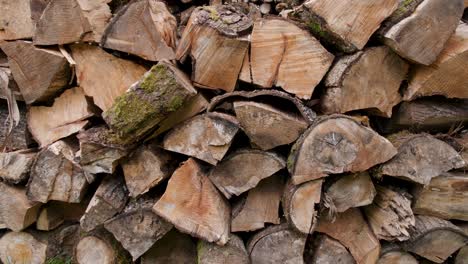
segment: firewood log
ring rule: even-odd
[[[153,244],[167,233],[173,226],[152,212],[152,207],[157,199],[149,197],[143,197],[132,201],[128,204],[122,212],[107,221],[104,226],[121,244],[131,255],[134,261],[146,252]]]
[[[238,236],[234,235],[230,235],[228,243],[223,246],[220,246],[216,244],[207,242],[199,239],[197,246],[198,264],[210,264],[227,263],[250,264],[249,256],[245,247],[244,243]]]
[[[128,194],[123,179],[124,178],[117,174],[115,175],[107,175],[100,184],[94,195],[89,203],[85,213],[80,220],[80,225],[83,230],[88,232],[96,228],[123,210],[128,199]]]
[[[112,0],[77,0],[77,2],[80,7],[82,14],[87,20],[89,24],[91,32],[87,32],[82,38],[82,41],[93,41],[97,43],[100,43],[102,36],[107,25],[112,16],[111,10],[108,4],[112,2]]]
[[[233,206],[232,211],[231,232],[248,231],[252,231],[266,227],[264,223],[280,224],[278,212],[281,197],[283,190],[283,181],[281,175],[276,174],[259,182],[257,186],[248,192],[245,198],[241,199]]]
[[[54,103],[51,107],[39,106],[34,106],[29,109],[28,116],[28,124],[29,130],[36,141],[42,146],[48,145],[58,140],[76,133],[85,127],[89,123],[86,119],[94,115],[91,102],[90,104],[85,97],[83,89],[79,87],[75,87],[67,90],[61,95],[55,99]]]
[[[9,127],[11,120],[7,123],[8,118],[9,114],[8,105],[5,100],[0,100],[0,120],[3,120],[0,123],[0,147],[2,151],[6,151],[11,152],[11,151],[28,149],[28,148],[33,142],[32,138],[28,130],[26,118],[27,112],[26,108],[24,104],[18,104],[19,111],[20,115],[20,119],[18,125],[13,127],[11,133],[9,133]]]
[[[417,65],[411,71],[408,87],[404,93],[404,100],[412,100],[418,97],[434,95],[442,95],[449,98],[468,98],[468,82],[466,78],[460,77],[466,75],[468,71],[468,25],[465,23],[460,23],[454,33],[447,42],[444,49],[431,66]],[[452,1],[450,4],[440,0],[440,4],[444,6],[449,6],[459,1]],[[446,25],[441,21],[439,21],[441,26]],[[435,31],[438,37],[441,32]],[[442,32],[445,34],[449,32]]]
[[[270,226],[254,235],[247,243],[247,250],[250,256],[251,263],[266,264],[282,263],[303,264],[303,254],[307,237],[307,235],[297,232],[289,228],[288,224],[282,224],[280,225],[276,225]]]
[[[460,168],[466,165],[461,156],[450,145],[427,134],[411,134],[403,132],[389,136],[389,138],[398,149],[398,153],[394,158],[379,167],[377,174],[379,176],[384,175],[403,179],[425,185],[429,184],[431,178],[435,177],[452,169]]]
[[[323,233],[337,240],[348,249],[355,260],[357,264],[368,263],[375,263],[379,256],[380,244],[365,220],[358,208],[351,208],[343,213],[337,214],[334,223],[329,219],[322,217],[319,219],[316,231]]]
[[[32,167],[29,181],[27,187],[27,195],[30,200],[45,203],[50,200],[61,201],[75,203],[79,203],[82,199],[88,186],[88,184],[83,171],[74,160],[75,154],[79,145],[73,142],[69,142],[61,140],[54,143],[43,149],[38,153],[35,161]]]
[[[65,218],[62,212],[56,207],[44,206],[46,207],[41,208],[36,223],[36,228],[37,230],[48,231],[52,230],[56,228],[62,224],[65,220]]]
[[[291,180],[285,185],[282,202],[283,211],[290,226],[301,233],[307,234],[311,234],[314,232],[317,222],[317,212],[315,207],[320,203],[322,184],[323,180],[308,181],[299,185],[294,185]]]
[[[188,264],[197,262],[197,256],[196,245],[190,236],[179,232],[174,228],[167,233],[164,237],[159,240],[141,257],[140,262],[142,264]]]
[[[324,234],[317,234],[314,239],[312,244],[312,248],[306,248],[311,252],[307,252],[304,258],[306,263],[316,264],[325,263],[353,264],[356,263],[353,257],[347,249],[338,241]],[[306,243],[306,247],[308,246]]]
[[[31,234],[24,232],[9,232],[0,238],[0,258],[3,263],[22,263],[39,264],[46,263],[47,244],[35,238]]]
[[[391,15],[393,11],[397,9],[398,5],[398,0],[374,0],[365,3],[358,0],[335,1],[331,0],[324,1],[318,0],[308,0],[302,6],[290,14],[291,18],[298,20],[307,25],[310,31],[323,42],[334,47],[335,49],[349,53],[354,52],[363,48],[373,33],[377,30],[384,19]]]
[[[243,81],[250,82],[263,88],[270,88],[275,85],[281,87],[286,91],[291,93],[302,99],[310,99],[314,90],[331,65],[333,61],[334,56],[325,49],[321,45],[309,32],[286,20],[270,18],[256,20],[251,37],[251,46],[249,56],[244,63],[243,67],[248,69],[242,71],[251,72],[245,76],[241,76]]]
[[[464,160],[466,165],[462,168],[464,169],[468,168],[468,131],[463,131],[465,132],[461,133],[459,137],[455,138],[456,142],[462,147],[461,152],[460,154],[463,159]]]
[[[12,230],[17,232],[22,230],[34,223],[36,221],[40,207],[40,203],[29,201],[26,195],[26,190],[21,187],[11,186],[1,182],[0,185],[0,221],[8,228]]]
[[[400,246],[393,244],[386,244],[382,246],[381,254],[377,262],[377,264],[400,264],[398,263],[404,264],[402,263],[409,264],[418,264],[419,262],[410,254],[404,251]]]
[[[306,131],[296,142],[292,149],[288,159],[288,169],[292,176],[293,183],[297,184],[327,176],[332,173],[357,172],[366,170],[373,166],[386,161],[393,157],[397,152],[396,150],[388,140],[380,136],[373,130],[360,124],[354,119],[350,117],[342,115],[334,115],[330,116],[326,116],[317,121],[310,127]]]
[[[180,124],[167,133],[163,141],[163,148],[167,150],[195,157],[211,164],[215,165],[223,158],[230,146],[234,137],[239,129],[238,121],[234,117],[224,114],[209,113],[196,116]]]
[[[463,172],[453,172],[449,173],[445,173],[437,177],[431,179],[430,183],[426,187],[416,186],[413,193],[414,197],[413,210],[416,214],[430,215],[442,218],[443,219],[455,219],[468,221],[468,175]]]
[[[184,60],[189,54],[192,59],[193,65],[192,80],[196,86],[211,89],[220,89],[230,92],[234,90],[249,43],[247,39],[247,35],[251,29],[253,22],[248,10],[240,5],[216,5],[210,6],[198,7],[193,11],[177,47],[176,54],[177,60]]]
[[[82,44],[71,45],[72,56],[76,63],[76,69],[77,83],[83,88],[86,95],[92,97],[96,105],[104,111],[110,108],[117,97],[121,95],[147,71],[144,67],[133,62],[115,57],[107,53],[98,47]]]
[[[175,18],[168,10],[165,3],[152,0],[140,0],[131,2],[118,12],[107,26],[102,39],[101,44],[103,47],[133,54],[151,61],[159,61],[164,59],[171,60],[175,59],[175,51],[177,22]]]
[[[419,215],[421,216],[416,216],[416,223],[415,228],[411,233],[411,239],[405,242],[404,246],[407,251],[414,253],[431,261],[437,263],[442,263],[451,255],[467,243],[468,243],[468,236],[462,232],[462,230],[448,221],[433,217]]]
[[[104,264],[125,263],[131,263],[129,255],[115,239],[113,236],[104,230],[99,229],[89,233],[82,234],[78,241],[74,251],[74,263],[83,264],[91,264],[100,263]]]
[[[0,26],[0,40],[12,40],[32,38],[34,31],[34,24],[31,17],[31,5],[30,0],[18,0],[16,1],[8,1],[2,2],[2,7],[0,11],[0,16],[2,19]]]
[[[116,99],[110,108],[103,113],[103,118],[112,130],[123,140],[130,143],[138,140],[146,136],[163,120],[167,118],[167,115],[176,111],[184,105],[189,99],[197,94],[190,81],[184,73],[171,63],[167,61],[160,61],[157,65],[153,66],[138,82],[134,84],[123,94]]]
[[[376,191],[368,172],[362,172],[360,173],[350,174],[341,177],[326,188],[324,194],[325,206],[329,209],[331,214],[337,213],[341,213],[349,209],[349,208],[365,206],[372,203],[376,194]]]
[[[154,212],[170,222],[178,229],[183,232],[202,239],[222,245],[227,244],[230,228],[230,205],[216,189],[200,166],[195,160],[190,158],[177,169],[171,177],[168,183],[165,193],[156,203],[153,208]]]
[[[238,196],[243,193],[255,187],[261,180],[271,176],[286,166],[286,163],[283,157],[273,152],[265,152],[260,150],[250,149],[244,149],[236,151],[224,159],[210,172],[209,177],[212,182],[225,197],[229,199],[234,195]]]
[[[15,80],[14,79],[13,75],[9,66],[7,55],[0,49],[0,76],[3,76],[2,75],[7,77],[8,84],[5,84],[5,79],[4,81],[2,77],[0,80],[0,87],[2,86],[7,87],[12,93],[17,101],[24,101],[24,99]],[[4,99],[8,98],[4,90],[0,90],[0,98]]]
[[[14,78],[26,103],[28,104],[39,101],[46,101],[54,97],[62,88],[68,84],[70,76],[70,67],[65,57],[56,48],[48,49],[35,47],[30,41],[14,41],[12,42],[1,42],[0,47],[8,57],[9,65]]]
[[[388,117],[392,116],[392,108],[402,100],[399,91],[400,85],[405,78],[409,67],[407,63],[387,47],[382,46],[369,48],[352,55],[348,55],[340,58],[334,65],[326,76],[325,83],[327,88],[321,100],[322,111],[327,114],[336,113],[344,113],[355,110],[366,109],[371,113]],[[364,89],[367,94],[361,94]]]
[[[454,264],[466,264],[468,259],[468,245],[463,247],[462,247],[457,254],[455,260]]]
[[[12,184],[18,184],[24,182],[28,179],[30,170],[36,156],[36,152],[31,149],[26,149],[13,152],[0,153],[0,177],[2,180]]]
[[[463,0],[456,0],[448,2],[443,0],[424,0],[422,1],[400,1],[399,7],[388,20],[379,32],[384,43],[391,48],[402,57],[416,63],[427,65],[431,65],[443,49],[445,44],[458,25],[463,13]],[[423,28],[431,30],[420,30]]]
[[[257,146],[263,150],[268,150],[278,146],[292,143],[304,132],[308,125],[306,121],[302,118],[285,111],[278,109],[267,104],[247,101],[236,101],[234,104],[234,110],[240,125],[249,138],[252,145]]]
[[[408,240],[410,237],[409,231],[415,224],[415,218],[411,206],[411,200],[409,194],[404,191],[378,185],[376,188],[377,190],[377,194],[372,204],[364,207],[364,211],[370,226],[378,239],[390,241],[401,241]]]

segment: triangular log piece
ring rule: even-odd
[[[445,262],[447,258],[467,243],[468,243],[468,236],[459,228],[448,221],[434,217],[418,215],[420,216],[416,216],[416,223],[415,228],[411,233],[411,239],[404,243],[404,248],[408,251],[414,253],[431,261],[437,263],[441,263]]]
[[[198,7],[193,11],[177,47],[176,56],[177,60],[184,60],[189,54],[194,63],[193,67],[192,80],[196,86],[211,89],[220,89],[229,92],[233,91],[235,87],[249,43],[247,36],[253,24],[252,18],[247,9],[237,5],[216,5],[210,6]]]
[[[85,127],[89,123],[86,119],[94,115],[91,103],[86,99],[83,89],[79,87],[75,87],[67,90],[65,92],[55,99],[54,103],[51,107],[41,106],[31,106],[28,113],[28,124],[29,130],[36,141],[42,146],[48,145],[58,140],[76,133]]]
[[[413,192],[414,200],[413,207],[413,211],[418,214],[437,216],[443,219],[456,219],[466,221],[468,221],[468,175],[464,172],[449,172],[434,178],[432,178],[428,186],[424,187],[420,186],[416,186]]]
[[[302,99],[310,99],[314,90],[333,62],[334,55],[330,53],[306,30],[299,27],[293,23],[286,20],[280,19],[267,18],[255,21],[251,38],[250,56],[244,67],[250,69],[251,76],[248,78],[243,77],[243,81],[250,82],[264,88],[270,88],[273,86],[278,86]]]
[[[17,184],[25,182],[28,179],[31,168],[36,156],[36,150],[28,149],[26,150],[21,150],[13,152],[5,152],[7,153],[0,152],[0,177],[2,180],[12,184]]]
[[[266,223],[280,224],[279,212],[279,206],[283,189],[283,179],[278,173],[259,182],[257,186],[248,192],[245,198],[242,199],[233,206],[232,211],[231,232],[248,231],[253,231],[259,229],[264,228]]]
[[[115,239],[111,234],[104,230],[100,229],[87,234],[83,233],[77,242],[74,251],[74,256],[73,263],[84,264],[96,264],[98,263],[103,264],[126,263],[132,263],[130,256]]]
[[[91,32],[88,32],[83,36],[82,41],[93,41],[99,44],[107,24],[112,16],[111,10],[108,4],[116,1],[108,0],[76,0],[81,9],[83,15],[87,20],[89,24]]]
[[[383,244],[382,247],[381,253],[379,258],[377,262],[379,264],[399,264],[397,263],[406,264],[417,264],[419,263],[417,259],[409,253],[404,251],[402,248],[395,244]]]
[[[303,264],[303,254],[307,237],[307,235],[297,232],[289,228],[288,224],[283,224],[277,225],[270,226],[254,235],[247,244],[247,250],[250,256],[251,263],[262,264],[285,263],[294,263]]]
[[[4,235],[0,238],[0,258],[3,263],[20,263],[39,264],[46,263],[47,253],[48,247],[47,243],[36,239],[31,234],[24,232],[14,232],[10,231]]]
[[[315,180],[303,183],[299,185],[294,185],[290,180],[286,185],[282,199],[283,211],[289,224],[298,231],[305,234],[312,234],[315,230],[318,216],[316,207],[320,202],[322,186],[323,180]]]
[[[41,209],[36,222],[36,229],[38,230],[45,231],[49,231],[54,229],[61,225],[65,220],[64,214],[61,212],[59,207],[46,205],[45,207],[41,208]]]
[[[325,206],[329,209],[331,214],[344,212],[350,208],[368,205],[372,203],[376,194],[376,191],[368,172],[362,172],[343,176],[341,176],[327,188],[324,193]]]
[[[36,202],[32,202],[28,200],[25,189],[21,187],[14,187],[6,184],[2,182],[0,185],[0,221],[8,228],[14,231],[20,231],[24,229],[29,226],[36,221],[41,204]]]
[[[292,149],[288,159],[288,169],[292,176],[293,184],[299,184],[306,181],[328,176],[328,174],[334,174],[346,172],[357,172],[364,171],[380,163],[382,163],[392,158],[397,152],[391,143],[371,129],[362,125],[357,121],[350,117],[342,115],[333,115],[329,116],[325,116],[318,120],[310,127],[306,131],[296,142]]]
[[[209,163],[215,165],[223,158],[230,146],[234,137],[239,129],[238,121],[234,117],[224,114],[209,113],[196,116],[180,124],[166,134],[163,143],[163,148],[167,150],[194,157]]]
[[[148,197],[142,197],[142,198],[131,201],[121,213],[110,219],[104,224],[105,229],[112,233],[125,249],[131,254],[134,261],[150,249],[154,243],[165,235],[168,231],[172,229],[172,225],[155,214],[152,209],[156,199]]]
[[[154,212],[170,222],[178,229],[183,232],[202,239],[222,245],[227,244],[230,228],[230,205],[216,189],[198,163],[193,159],[189,159],[178,168],[171,177],[168,183],[165,193],[153,207]]]
[[[66,59],[56,48],[48,49],[35,47],[32,42],[24,41],[14,41],[12,42],[1,42],[0,47],[7,56],[10,68],[14,78],[25,101],[28,104],[39,101],[46,101],[52,98],[64,87],[68,84],[70,75],[70,67]]]
[[[432,65],[428,66],[418,65],[412,69],[409,80],[409,84],[404,94],[404,100],[412,100],[418,97],[436,95],[442,95],[449,98],[468,98],[468,80],[462,77],[468,75],[468,25],[465,23],[460,23],[454,33],[447,42],[444,49]],[[454,1],[449,3],[451,4],[459,1]],[[445,2],[441,3],[445,6]]]
[[[119,175],[107,175],[100,184],[94,195],[89,203],[85,213],[80,220],[80,225],[82,229],[88,232],[103,224],[106,221],[110,219],[115,215],[119,213],[123,210],[128,199],[128,195],[123,178]]]
[[[118,58],[106,52],[98,47],[84,44],[76,44],[71,46],[72,55],[76,63],[76,70],[77,82],[83,89],[86,95],[92,97],[96,105],[104,111],[110,108],[117,97],[123,94],[130,86],[141,78],[146,71],[144,67],[131,61]]]
[[[185,104],[189,99],[197,94],[186,75],[174,65],[168,61],[160,61],[157,65],[153,66],[138,82],[134,84],[123,94],[116,99],[110,108],[103,113],[103,118],[109,126],[123,141],[131,143],[136,141],[151,133],[154,128],[171,113],[175,112]]]
[[[430,180],[444,172],[457,168],[461,168],[465,166],[465,162],[456,150],[446,143],[428,134],[411,134],[403,132],[389,136],[390,141],[398,148],[398,154],[392,159],[386,163],[380,166],[377,175],[382,175],[395,177],[425,185],[429,184]]]
[[[236,151],[224,159],[210,172],[209,177],[213,183],[224,195],[228,199],[234,195],[238,196],[243,193],[255,187],[261,180],[271,176],[286,166],[285,159],[279,155],[273,152],[265,152],[260,150],[250,149],[244,149]]]
[[[316,231],[327,234],[329,236],[337,240],[348,249],[354,258],[357,264],[367,264],[376,263],[379,256],[380,248],[379,240],[375,236],[365,220],[358,208],[351,208],[345,212],[336,215],[335,222],[323,216],[319,220]]]
[[[159,240],[141,257],[140,262],[142,264],[188,264],[197,262],[197,254],[196,245],[192,238],[188,235],[181,233],[174,228]]]
[[[463,0],[454,0],[448,2],[444,0],[425,0],[423,1],[400,1],[399,7],[393,14],[380,32],[379,32],[384,43],[391,48],[402,57],[419,64],[430,65],[435,61],[440,53],[443,49],[445,44],[457,27],[463,13]],[[420,2],[420,4],[413,5],[412,2]],[[431,30],[420,30],[426,28]]]
[[[216,244],[207,242],[199,239],[197,246],[198,264],[209,264],[228,263],[245,264],[249,264],[250,262],[249,256],[246,249],[243,241],[238,236],[230,234],[228,243],[223,246],[220,246]]]
[[[306,121],[302,118],[287,112],[266,104],[248,101],[236,101],[234,104],[234,110],[237,118],[242,128],[249,138],[252,145],[256,146],[263,150],[268,150],[278,146],[292,143],[304,132],[308,125]]]
[[[0,40],[12,40],[32,38],[34,31],[34,24],[31,17],[31,5],[30,0],[16,0],[14,1],[8,1],[2,2],[2,8],[0,11],[0,16],[2,19],[0,26]]]
[[[378,239],[390,241],[403,241],[409,239],[409,231],[415,224],[415,218],[412,211],[410,195],[404,191],[378,185],[376,188],[377,190],[377,194],[372,204],[364,207],[364,211],[369,223],[369,224]]]
[[[347,0],[343,1],[325,0],[309,0],[305,2],[303,7],[297,9],[289,15],[293,19],[298,20],[304,23],[313,34],[323,42],[334,47],[335,49],[349,53],[362,49],[368,41],[371,36],[379,27],[381,23],[397,9],[399,0],[375,0],[363,2],[358,0]]]
[[[175,17],[168,10],[165,3],[154,0],[140,0],[131,2],[118,12],[107,26],[102,39],[101,44],[103,47],[133,54],[151,61],[159,61],[163,59],[171,60],[175,59],[175,53],[177,21]]]
[[[315,264],[328,263],[350,264],[354,264],[356,263],[353,257],[347,249],[338,241],[324,234],[316,234],[310,246],[308,241],[306,245],[306,253],[304,257],[305,263]]]
[[[56,142],[41,150],[38,154],[31,170],[31,174],[27,186],[27,195],[30,200],[45,203],[50,200],[61,201],[73,203],[79,203],[82,199],[88,186],[87,180],[83,171],[74,160],[76,151],[78,150],[78,144],[73,142],[67,142],[62,140]]]
[[[389,48],[384,46],[369,48],[355,54],[342,57],[336,62],[327,75],[325,81],[326,90],[321,101],[321,107],[324,113],[344,113],[355,110],[360,110],[364,109],[373,114],[389,117],[392,115],[392,108],[402,100],[399,91],[400,85],[406,77],[409,65]]]

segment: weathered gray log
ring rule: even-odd
[[[199,239],[197,246],[198,264],[210,264],[227,263],[250,264],[250,260],[246,249],[243,241],[238,236],[231,234],[228,243],[223,246],[220,246],[216,244],[207,242]]]
[[[31,168],[36,156],[36,151],[32,149],[26,149],[12,152],[0,153],[0,178],[5,181],[12,184],[18,184],[24,182],[28,179]]]

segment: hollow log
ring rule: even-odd
[[[17,1],[8,1],[2,2],[2,8],[0,12],[0,17],[2,17],[2,21],[0,25],[0,40],[12,40],[32,38],[34,31],[34,25],[33,21],[31,17],[31,7],[30,0],[19,0]]]
[[[18,232],[26,228],[35,222],[37,218],[40,207],[40,203],[30,201],[27,197],[25,189],[22,187],[11,186],[1,182],[0,185],[0,221],[8,228],[14,231]]]
[[[209,264],[228,263],[249,264],[250,262],[249,256],[246,249],[243,241],[238,236],[234,235],[230,235],[228,243],[223,246],[219,246],[219,245],[201,240],[198,241],[197,248],[198,259],[197,264]]]
[[[170,231],[163,237],[159,240],[142,256],[140,260],[141,264],[182,264],[197,263],[197,252],[196,245],[190,236],[179,232],[175,228]]]
[[[26,149],[13,152],[0,153],[0,178],[5,181],[11,184],[19,184],[24,182],[28,179],[31,168],[37,153],[32,149]]]

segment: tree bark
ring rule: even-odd
[[[24,182],[28,179],[31,168],[36,156],[35,150],[31,149],[26,149],[13,152],[1,153],[0,151],[0,178],[5,181],[11,184],[19,184]]]

